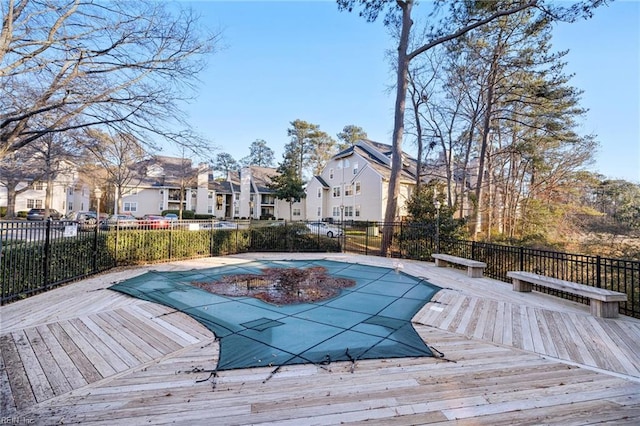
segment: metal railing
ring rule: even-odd
[[[640,318],[640,261],[616,259],[462,240],[437,239],[433,227],[403,223],[357,222],[334,225],[330,233],[302,222],[258,221],[182,220],[160,224],[145,222],[93,226],[61,221],[28,222],[24,221],[0,221],[0,263],[1,303],[5,303],[119,266],[140,264],[259,251],[282,252],[314,252],[339,251],[380,256],[384,227],[392,227],[393,241],[387,254],[394,257],[431,261],[431,254],[438,251],[487,263],[486,276],[509,283],[506,273],[512,270],[527,271],[598,287],[626,293],[629,301],[620,304],[620,313]],[[537,289],[585,303],[582,298],[539,288]],[[336,229],[339,228],[345,235],[333,238]]]

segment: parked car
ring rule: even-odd
[[[166,229],[170,227],[171,223],[170,219],[167,219],[166,217],[158,215],[144,215],[142,219],[138,222],[140,226],[145,229]]]
[[[37,221],[41,221],[45,219],[45,208],[31,208],[27,214],[27,220]],[[59,220],[63,217],[61,213],[54,209],[49,209],[49,216],[54,220]]]
[[[87,230],[94,229],[97,223],[97,217],[96,212],[90,211],[82,211],[78,212],[69,212],[64,218],[78,224],[78,228],[81,230]]]
[[[178,215],[174,213],[169,213],[164,216],[164,217],[169,220],[171,221],[175,221],[179,219]]]
[[[322,222],[311,222],[306,224],[306,227],[314,234],[325,235],[330,238],[344,235],[343,234],[342,229],[332,225]]]
[[[133,229],[138,228],[139,224],[137,219],[133,216],[129,215],[124,215],[120,214],[118,215],[112,214],[105,220],[101,222],[100,228],[109,230],[115,228],[116,226],[120,229],[125,228],[129,229]]]

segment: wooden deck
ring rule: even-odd
[[[509,284],[485,278],[470,279],[460,270],[437,268],[431,263],[348,255],[254,254],[156,265],[149,269],[168,270],[200,268],[261,258],[323,258],[391,267],[426,279],[444,288],[414,318],[414,326],[428,344],[444,354],[444,358],[414,358],[358,361],[355,366],[340,362],[325,366],[308,365],[285,367],[272,376],[272,369],[229,370],[211,378],[218,356],[218,343],[207,329],[184,314],[105,289],[113,282],[139,275],[145,268],[105,274],[0,308],[0,418],[32,424],[160,424],[178,422],[188,424],[335,424],[340,423],[393,425],[442,423],[467,425],[532,424],[640,424],[640,321],[630,318],[604,319],[591,316],[588,307],[543,294],[513,292]]]

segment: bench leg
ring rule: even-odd
[[[619,302],[605,302],[598,300],[590,299],[590,310],[591,314],[598,317],[607,318],[617,318],[619,314]]]
[[[512,278],[513,284],[513,291],[524,292],[531,292],[532,290],[532,284],[528,282],[522,281],[518,279],[514,278]]]
[[[473,267],[469,266],[467,269],[467,273],[468,277],[473,278],[482,278],[483,276],[483,269],[485,268],[479,267]]]
[[[436,257],[435,262],[436,267],[447,267],[447,262],[441,259],[437,259]]]

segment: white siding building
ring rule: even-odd
[[[391,170],[391,146],[367,140],[361,140],[353,146],[338,153],[328,162],[321,174],[312,178],[307,186],[307,197],[306,202],[307,220],[325,220],[330,219],[334,221],[383,221],[385,213],[388,187]],[[400,184],[400,198],[398,202],[398,217],[407,216],[405,204],[415,186],[415,159],[405,155]]]

